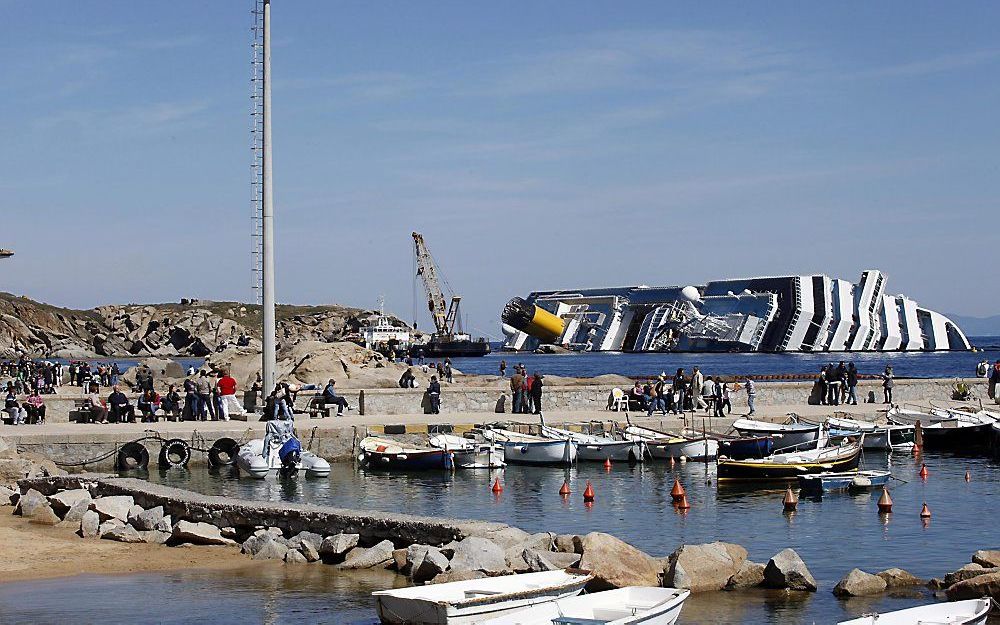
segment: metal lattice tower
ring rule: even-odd
[[[251,13],[253,17],[251,50],[250,103],[251,195],[251,287],[254,293],[254,299],[258,304],[262,303],[263,289],[263,162],[264,136],[263,131],[264,103],[264,10],[265,0],[252,0],[253,6]]]

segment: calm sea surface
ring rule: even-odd
[[[201,468],[150,472],[147,479],[206,493],[275,501],[304,502],[405,513],[502,521],[528,530],[566,533],[611,532],[653,555],[665,556],[681,544],[722,540],[744,544],[753,560],[763,562],[784,547],[797,549],[821,585],[816,594],[788,594],[781,592],[712,593],[689,600],[680,623],[832,623],[868,611],[898,609],[934,600],[926,590],[863,600],[839,601],[829,591],[854,566],[873,572],[898,565],[924,578],[940,576],[967,563],[975,550],[999,546],[995,528],[1000,492],[1000,466],[984,459],[924,454],[931,475],[925,482],[918,477],[919,461],[907,455],[868,454],[864,460],[864,468],[890,467],[898,479],[890,484],[896,512],[883,519],[876,511],[877,494],[834,494],[819,500],[803,499],[796,514],[783,514],[780,489],[753,489],[716,485],[713,465],[689,463],[670,468],[663,463],[605,468],[586,464],[570,470],[512,466],[499,474],[506,490],[497,497],[489,490],[494,474],[475,471],[402,475],[364,473],[348,465],[336,465],[330,479],[247,480]],[[211,618],[214,622],[321,623],[370,622],[373,614],[368,592],[393,584],[393,578],[380,575],[352,579],[315,565],[305,571],[266,567],[235,573],[184,573],[116,578],[89,577],[44,583],[0,585],[0,622],[64,622],[71,615],[76,622],[134,622],[137,608],[105,601],[108,591],[117,597],[143,597],[142,620],[175,624]],[[693,508],[686,514],[677,513],[668,496],[675,475],[685,484]],[[593,507],[584,507],[580,496],[588,479],[593,483],[598,499]],[[575,493],[565,502],[557,493],[566,478]],[[924,525],[917,515],[925,500],[934,514]]]

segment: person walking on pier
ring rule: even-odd
[[[439,382],[437,376],[431,376],[427,391],[430,405],[430,410],[431,414],[440,414],[440,407],[441,387]]]
[[[728,386],[722,377],[718,377],[714,386],[714,416],[719,417],[724,417],[724,406],[728,401]]]
[[[692,373],[690,385],[690,392],[692,400],[692,411],[704,408],[708,405],[703,401],[701,397],[705,379],[699,367],[695,366]]]
[[[659,410],[664,417],[667,411],[665,373],[661,373],[656,382],[649,386],[649,396],[647,402],[647,416],[652,416],[654,411]]]
[[[685,408],[686,390],[687,381],[685,377],[683,368],[678,368],[673,381],[673,398],[674,402],[673,411],[674,415],[682,414]]]
[[[884,399],[883,403],[891,405],[893,402],[893,397],[894,377],[893,370],[891,365],[887,365],[882,376],[883,381]]]
[[[530,392],[532,412],[537,415],[541,414],[542,409],[541,407],[543,384],[543,377],[540,373],[536,372],[533,376],[531,384],[531,388]]]
[[[848,392],[847,403],[854,405],[858,405],[857,391],[858,377],[858,372],[854,362],[852,361],[847,368],[845,380],[847,385]]]
[[[745,378],[745,386],[747,395],[748,409],[749,409],[748,416],[753,416],[755,413],[755,405],[756,393],[755,384],[751,377],[748,374]]]
[[[502,359],[499,364],[499,369],[500,377],[502,378],[506,377],[506,370],[507,366],[506,361]]]

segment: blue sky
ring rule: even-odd
[[[301,303],[344,303],[372,308],[384,293],[388,308],[408,319],[412,313],[411,230],[423,231],[449,282],[463,294],[471,326],[496,335],[498,312],[507,298],[537,289],[628,284],[682,284],[743,275],[821,272],[851,279],[873,266],[889,274],[888,286],[940,311],[984,316],[1000,311],[996,282],[1000,55],[1000,4],[903,3],[319,2],[277,0],[273,8],[274,129],[279,301]],[[17,257],[0,265],[1,289],[68,306],[176,300],[182,297],[249,299],[249,1],[177,2],[0,2],[5,19],[1,48],[0,245],[15,248]]]

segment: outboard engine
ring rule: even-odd
[[[284,477],[291,475],[297,475],[298,470],[301,459],[301,444],[296,438],[292,437],[287,440],[279,450],[278,454],[281,462],[280,474]]]

